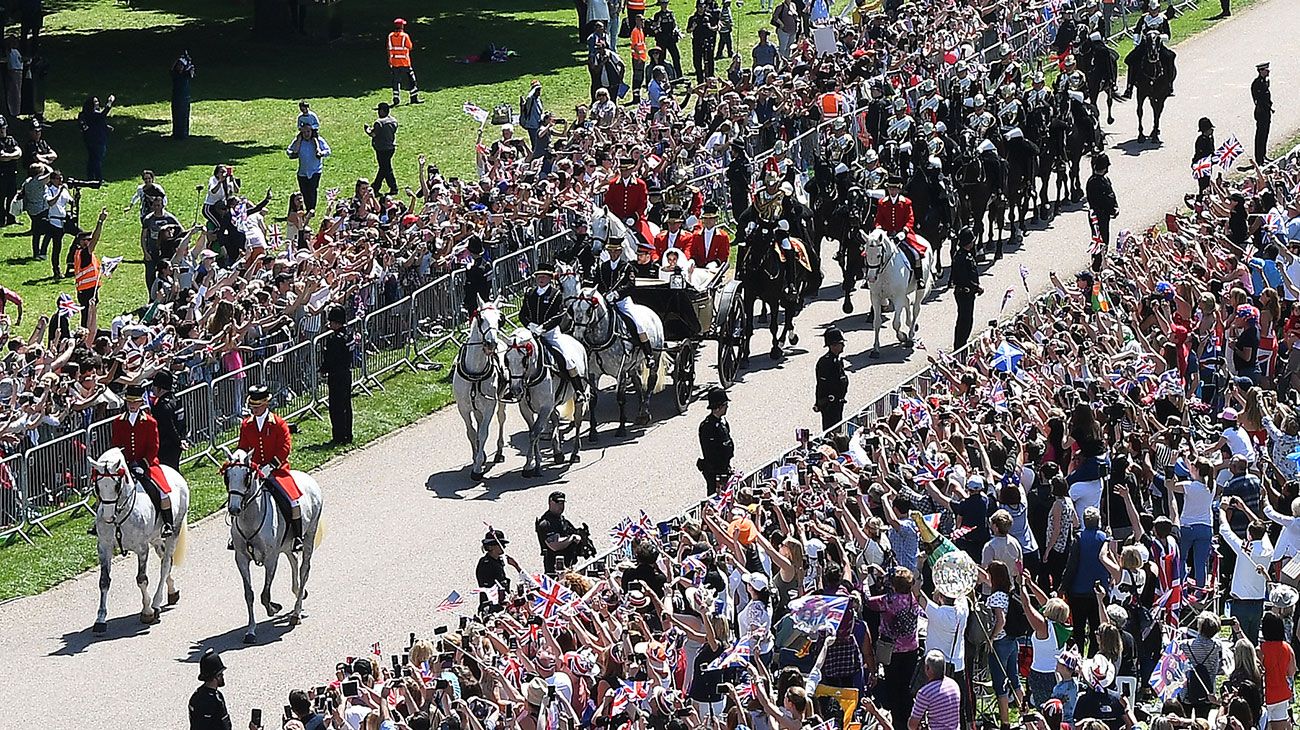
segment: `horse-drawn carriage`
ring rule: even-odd
[[[736,375],[744,332],[739,281],[725,277],[729,267],[723,265],[702,288],[691,287],[680,280],[638,279],[631,291],[631,300],[655,312],[662,320],[665,338],[665,353],[671,358],[667,373],[672,376],[676,407],[679,413],[685,412],[694,393],[696,360],[702,341],[711,340],[718,344],[717,364],[720,384],[725,388],[733,383]]]

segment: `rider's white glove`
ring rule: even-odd
[[[608,303],[612,304],[617,301],[617,296],[615,292],[612,291],[605,294],[605,298]]]
[[[259,475],[263,478],[269,478],[273,471],[273,467],[268,464],[259,467],[258,471]]]
[[[750,221],[747,225],[745,230],[747,235],[753,232],[756,227],[756,222]]]
[[[790,225],[788,221],[784,219],[781,219],[778,224],[778,228],[784,231],[790,231]]]

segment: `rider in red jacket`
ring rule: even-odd
[[[124,392],[126,411],[113,420],[111,426],[111,445],[121,450],[133,475],[143,485],[158,511],[163,523],[162,537],[169,537],[174,532],[170,487],[159,463],[159,436],[158,423],[144,407],[144,388],[139,385],[129,385]]]
[[[293,551],[302,551],[302,518],[299,503],[301,492],[290,474],[289,464],[292,442],[290,431],[286,421],[269,410],[270,392],[265,386],[251,386],[248,392],[248,404],[251,415],[241,423],[238,447],[249,453],[251,462],[259,474],[265,478],[276,494],[289,504],[293,539]]]
[[[917,239],[914,228],[915,222],[912,201],[901,194],[902,182],[898,174],[891,174],[886,181],[886,197],[877,203],[874,225],[892,236],[902,233],[907,244],[906,249],[910,249],[909,254],[915,278],[920,281],[921,275],[920,263],[927,252],[925,246]]]

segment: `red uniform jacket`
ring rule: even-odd
[[[111,427],[111,440],[114,447],[121,449],[128,464],[143,463],[147,466],[154,481],[163,493],[170,494],[170,485],[159,461],[159,433],[157,421],[147,411],[141,410],[133,426],[130,421],[128,413],[124,413],[113,420]]]
[[[705,240],[710,234],[705,231],[697,232],[692,239],[692,249],[687,253],[697,266],[704,266],[710,263],[722,264],[727,262],[729,258],[731,242],[727,231],[719,226],[712,230],[707,255],[705,251]]]
[[[113,420],[111,427],[111,440],[114,447],[121,449],[128,463],[143,462],[151,466],[159,463],[159,433],[157,421],[146,411],[141,410],[133,426],[130,421],[128,414],[124,413]]]
[[[609,184],[604,196],[605,206],[622,221],[626,222],[629,218],[636,219],[643,219],[648,208],[648,187],[644,180],[637,178],[626,180],[620,177]]]
[[[296,500],[301,496],[289,473],[289,458],[291,450],[291,436],[287,422],[272,412],[267,417],[264,427],[259,431],[255,416],[250,416],[241,423],[238,447],[248,452],[252,462],[257,467],[273,463],[278,459],[279,465],[272,474],[291,500]]]
[[[900,195],[896,204],[887,197],[877,202],[875,217],[875,225],[891,235],[900,232],[906,232],[906,239],[909,244],[920,253],[924,253],[924,248],[915,237],[913,208],[911,200],[905,196]]]
[[[694,234],[688,229],[683,226],[675,235],[670,233],[666,228],[657,235],[654,241],[656,260],[661,260],[665,252],[670,248],[676,248],[682,251],[689,258],[694,246]]]

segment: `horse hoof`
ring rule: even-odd
[[[650,424],[651,420],[649,415],[644,414],[636,416],[638,417],[635,420],[635,425],[640,426],[646,426]]]
[[[533,469],[525,469],[521,471],[521,476],[526,479],[533,478],[537,476],[537,471]]]
[[[1114,120],[1113,116],[1108,115],[1107,119],[1107,123],[1108,125],[1112,125],[1114,124]]]
[[[250,645],[256,643],[256,637],[254,633],[246,633],[243,638],[242,642],[246,645]]]
[[[157,612],[150,614],[142,613],[140,616],[141,623],[145,625],[151,625],[157,623],[159,619]]]
[[[107,629],[107,624],[104,622],[96,622],[92,628],[92,632],[96,634],[102,634],[106,633]]]
[[[592,430],[588,437],[589,443],[593,444],[598,443],[600,439],[598,433]]]
[[[626,427],[621,426],[616,429],[615,433],[616,437],[622,437],[626,436],[627,432]]]
[[[472,471],[470,475],[472,481],[476,482],[481,481],[484,475],[482,472]]]
[[[295,626],[300,625],[302,620],[300,616],[296,614],[292,614],[289,618],[288,623],[291,626]]]
[[[797,333],[791,332],[789,336],[789,341],[792,346],[797,346],[799,341],[799,337]]]
[[[581,456],[578,454],[572,454],[569,459],[569,463],[572,464],[579,463],[581,460]]]
[[[277,614],[282,610],[282,606],[277,603],[272,602],[266,605],[266,609],[269,615],[273,616]]]
[[[872,359],[879,359],[880,356],[878,352],[879,351],[873,350],[869,353],[869,358]]]
[[[854,310],[854,307],[851,301],[845,301],[842,305],[842,310],[844,314],[852,314]]]
[[[1143,134],[1139,134],[1137,138],[1137,142],[1141,143],[1145,143],[1147,141],[1147,137]]]
[[[555,454],[553,457],[553,463],[559,465],[557,464],[562,464],[566,461],[562,454]]]
[[[493,463],[498,463],[496,464],[503,463],[505,460],[504,455],[500,453],[497,453],[494,458]]]
[[[166,605],[171,606],[176,604],[179,600],[180,596],[180,591],[174,592],[169,592],[167,597],[167,601]]]

